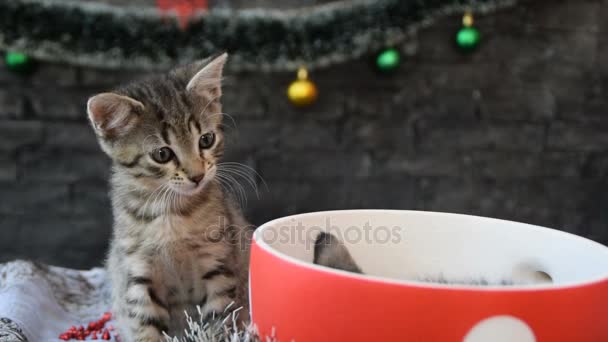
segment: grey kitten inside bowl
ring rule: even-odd
[[[324,341],[348,341],[393,340],[477,342],[482,341],[591,341],[608,341],[608,325],[598,322],[608,315],[608,248],[592,241],[556,230],[516,222],[466,215],[429,212],[389,210],[349,210],[302,214],[276,219],[256,229],[252,246],[250,274],[250,295],[253,321],[259,328],[262,336],[276,332],[279,340]]]

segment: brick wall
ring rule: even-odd
[[[455,52],[450,39],[459,25],[459,17],[446,18],[423,32],[408,45],[413,54],[405,58],[403,67],[392,76],[378,76],[364,59],[312,73],[322,93],[318,103],[310,109],[293,109],[283,95],[294,74],[228,74],[225,91],[225,111],[234,117],[238,128],[230,130],[229,158],[254,166],[265,178],[269,191],[261,191],[259,200],[250,194],[246,214],[256,224],[281,215],[307,211],[346,208],[398,208],[459,212],[516,220],[558,228],[608,244],[608,184],[605,177],[608,167],[608,63],[608,21],[608,1],[560,1],[542,0],[525,2],[516,8],[476,20],[485,42],[479,51],[466,57]],[[30,77],[15,75],[0,67],[0,261],[23,256],[70,267],[86,267],[101,264],[110,234],[111,221],[106,183],[109,163],[99,149],[85,118],[85,101],[89,95],[140,75],[132,71],[108,71],[42,63]]]

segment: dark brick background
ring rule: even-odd
[[[412,56],[407,56],[401,69],[392,76],[378,76],[364,59],[312,73],[322,93],[318,103],[309,109],[294,109],[283,95],[294,74],[230,73],[227,78],[224,97],[225,111],[234,117],[238,128],[230,130],[229,158],[249,164],[262,174],[270,189],[248,199],[247,215],[256,225],[277,216],[306,211],[345,208],[398,208],[461,212],[516,220],[558,228],[608,244],[608,133],[608,20],[608,1],[539,1],[524,1],[515,8],[476,20],[485,42],[476,53],[464,57],[453,48],[452,38],[461,18],[444,18],[407,44]],[[88,267],[102,262],[110,232],[111,220],[106,185],[109,163],[99,149],[85,118],[85,102],[88,96],[141,74],[133,71],[108,71],[42,63],[31,76],[14,75],[0,66],[0,261],[24,256],[71,267]]]

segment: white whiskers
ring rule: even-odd
[[[239,184],[239,179],[244,179],[247,184],[253,189],[257,198],[259,199],[259,191],[258,180],[262,183],[268,192],[268,187],[265,181],[258,172],[248,165],[236,162],[224,162],[218,164],[215,178],[222,187],[236,197],[239,204],[243,207],[247,205],[247,201],[246,190],[240,182]]]
[[[148,215],[151,216],[162,216],[164,221],[171,224],[171,218],[173,213],[179,213],[185,205],[184,200],[184,196],[171,188],[171,186],[167,183],[163,183],[151,192],[146,198],[139,212],[139,216],[142,218]]]
[[[148,195],[148,196],[142,207],[141,211],[141,215],[144,216],[146,215],[148,209],[148,205],[152,204],[151,205],[155,208],[156,208],[156,203],[161,194],[165,192],[168,185],[165,183],[163,183]],[[157,210],[153,210],[154,213]]]

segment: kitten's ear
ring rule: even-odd
[[[196,94],[200,94],[205,91],[212,92],[214,96],[218,97],[221,96],[221,85],[223,69],[228,56],[227,53],[223,53],[209,62],[191,78],[187,85],[186,90]]]
[[[89,118],[97,134],[103,137],[116,137],[126,133],[137,123],[138,119],[137,111],[143,110],[144,106],[142,103],[129,97],[111,93],[101,93],[90,98],[87,103],[87,110]]]
[[[336,237],[330,233],[321,232],[317,237],[315,241],[313,263],[324,266],[356,273],[362,273],[361,269],[354,260],[345,245]]]

